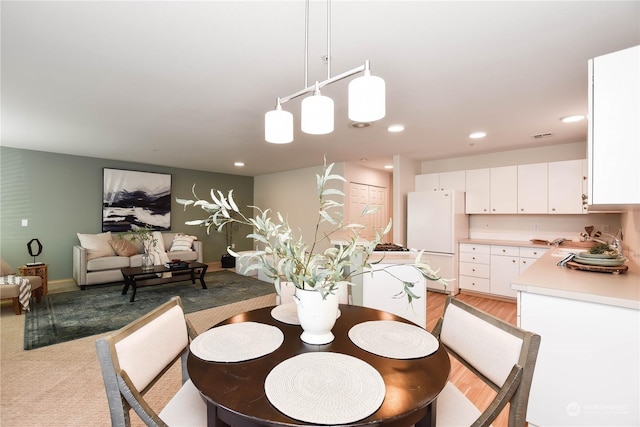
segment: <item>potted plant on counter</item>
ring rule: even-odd
[[[240,224],[250,226],[253,232],[246,236],[254,240],[264,248],[257,254],[240,255],[228,248],[229,253],[238,258],[257,257],[248,269],[262,269],[266,276],[272,279],[279,293],[280,282],[291,282],[295,287],[295,299],[298,303],[298,316],[304,330],[302,338],[306,343],[319,344],[325,339],[332,339],[330,332],[336,317],[338,304],[337,289],[343,283],[352,284],[352,277],[372,272],[372,264],[369,260],[374,250],[391,228],[391,220],[383,230],[376,230],[376,236],[372,241],[363,242],[360,235],[365,227],[360,224],[343,222],[343,203],[334,198],[344,198],[344,192],[327,185],[333,181],[347,182],[345,178],[331,172],[335,164],[327,164],[325,159],[322,171],[317,177],[318,212],[313,241],[308,243],[296,234],[280,212],[274,214],[268,209],[264,210],[255,206],[249,206],[257,210],[255,217],[246,217],[234,202],[232,189],[226,196],[219,191],[210,191],[211,201],[199,199],[195,200],[176,199],[177,203],[187,206],[198,206],[210,214],[204,219],[189,221],[185,224],[212,227],[221,230],[229,224]],[[332,322],[329,328],[329,334],[308,334],[303,320],[306,316],[301,311],[304,307],[317,306],[330,312],[327,316]],[[421,262],[420,252],[412,265],[426,280],[439,281],[445,285],[451,279],[443,279],[427,264]],[[403,290],[397,297],[406,297],[409,303],[418,297],[411,291],[415,283],[402,280]],[[345,232],[350,235],[340,244],[321,250],[333,237]],[[362,215],[369,215],[377,210],[366,207]],[[307,298],[315,298],[315,303],[305,302]],[[330,229],[322,231],[325,224]]]

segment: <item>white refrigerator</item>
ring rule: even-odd
[[[407,202],[407,247],[412,250],[425,250],[422,260],[430,265],[434,270],[438,270],[441,277],[454,280],[448,283],[446,292],[454,295],[459,292],[458,279],[458,240],[469,238],[469,223],[468,216],[465,212],[464,192],[450,190],[438,191],[409,192]],[[438,282],[427,281],[428,290],[445,291],[444,286]]]

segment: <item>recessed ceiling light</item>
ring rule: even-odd
[[[371,123],[367,122],[353,122],[349,125],[352,127],[358,129],[365,128],[371,126]]]
[[[393,124],[395,125],[391,125],[388,127],[388,131],[391,132],[395,133],[396,132],[402,132],[404,129],[404,125],[398,124]]]
[[[581,120],[585,119],[585,116],[583,115],[572,115],[570,116],[562,117],[560,120],[565,123],[569,123],[581,121]]]
[[[393,169],[393,165],[386,165],[385,164],[384,169]]]
[[[238,167],[242,167],[246,165],[242,162],[236,162],[235,161],[234,166]]]
[[[473,139],[477,139],[486,137],[486,132],[478,131],[479,132],[474,132],[469,135],[469,138]]]

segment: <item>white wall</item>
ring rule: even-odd
[[[275,213],[280,212],[289,223],[294,232],[301,231],[297,236],[302,236],[303,240],[310,244],[314,241],[314,237],[318,215],[319,206],[316,181],[316,175],[322,173],[322,166],[313,167],[277,173],[261,175],[254,178],[254,204],[263,209],[272,209],[272,218],[277,218]],[[344,175],[344,163],[336,163],[331,173]],[[333,187],[344,191],[344,186],[333,185]],[[330,247],[328,243],[322,247]]]
[[[393,176],[393,219],[394,223],[393,238],[393,242],[402,246],[406,246],[406,229],[407,207],[407,194],[415,189],[415,175],[420,174],[420,164],[415,160],[396,154],[393,158],[394,171]]]
[[[637,208],[630,209],[621,215],[621,219],[623,231],[623,247],[625,250],[625,254],[636,263],[640,264],[640,207],[635,207]]]
[[[587,158],[587,147],[586,141],[552,146],[548,146],[486,154],[480,154],[454,158],[421,162],[421,174],[430,173],[454,171],[506,166],[522,164],[529,164],[546,162],[583,159]],[[478,142],[478,147],[482,144]]]

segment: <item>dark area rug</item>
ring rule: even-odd
[[[90,287],[88,289],[43,296],[41,304],[32,302],[30,311],[25,314],[24,350],[29,350],[114,330],[119,329],[177,295],[181,297],[185,312],[189,313],[274,293],[273,284],[264,282],[252,277],[244,276],[225,270],[205,274],[205,280],[208,289],[202,289],[199,280],[193,285],[190,280],[154,286],[137,288],[135,302],[129,302],[131,288],[127,295],[121,295],[123,284],[106,286]]]

